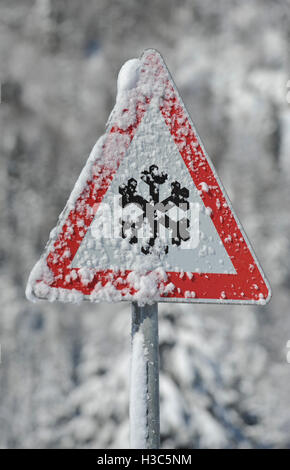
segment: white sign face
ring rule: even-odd
[[[265,303],[270,297],[269,286],[234,212],[211,162],[204,149],[161,57],[156,51],[149,50],[139,59],[128,61],[119,73],[117,102],[109,121],[107,132],[95,146],[71,196],[44,254],[31,275],[27,290],[28,298],[45,298],[72,301],[87,299],[94,301],[133,300],[143,304],[158,301],[253,303]]]
[[[194,183],[156,103],[153,103],[146,112],[139,126],[130,146],[115,175],[111,184],[102,201],[93,221],[82,242],[72,262],[74,268],[92,267],[98,269],[113,269],[132,270],[138,266],[142,267],[150,258],[150,270],[160,267],[160,258],[143,253],[142,248],[150,237],[152,223],[145,224],[143,209],[146,218],[155,217],[158,232],[153,248],[158,242],[169,248],[162,255],[164,268],[168,271],[227,273],[235,274],[235,270],[210,217],[206,210]],[[158,194],[158,202],[154,202],[150,197],[150,187],[141,177],[153,164],[157,174],[163,174],[166,179],[161,184],[155,183]],[[122,196],[119,190],[133,178],[136,182],[136,196],[146,201],[142,209],[139,203],[131,203],[122,208]],[[188,191],[188,196],[185,200],[184,210],[177,204],[170,204],[165,201],[171,196],[173,183],[177,183]],[[186,241],[180,238],[180,245],[173,240],[170,221],[177,223],[185,219],[189,220],[189,227],[184,229]],[[129,229],[134,222],[138,227],[135,232],[136,241],[132,242],[129,236],[122,238],[120,219],[127,220]],[[169,219],[169,227],[164,227],[164,211],[156,209],[163,202]]]

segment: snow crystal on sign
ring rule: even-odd
[[[209,191],[209,187],[208,187],[207,183],[203,182],[201,184],[200,182],[201,188],[201,190],[205,192],[208,192]]]
[[[262,305],[265,305],[266,303],[266,301],[264,296],[261,292],[259,295],[259,299],[258,303]]]
[[[83,169],[72,191],[68,201],[66,207],[60,217],[60,218],[64,218],[64,214],[69,208],[69,210],[73,209],[78,198],[89,180],[91,179],[92,175],[93,166],[96,162],[102,155],[102,149],[104,144],[105,138],[105,134],[98,139],[90,154],[86,164]]]
[[[122,300],[122,296],[121,291],[116,288],[111,282],[107,282],[104,287],[100,281],[95,287],[91,295],[91,296],[90,300],[96,302],[106,301],[107,302],[118,302]]]
[[[133,88],[136,88],[138,81],[139,77],[139,73],[141,65],[141,61],[136,58],[127,61],[121,68],[119,72],[117,83],[117,100],[120,95],[125,92]]]
[[[212,214],[212,209],[210,207],[206,207],[205,210],[206,215],[211,216]]]
[[[85,267],[79,269],[79,274],[82,282],[85,286],[89,284],[93,279],[95,274],[95,270],[86,268]]]
[[[159,299],[160,295],[160,287],[162,290],[162,282],[167,281],[167,276],[165,271],[161,268],[158,268],[150,272],[146,272],[142,274],[142,272],[134,270],[128,274],[127,279],[132,287],[137,291],[134,296],[134,300],[138,301],[139,305],[150,304]],[[169,287],[167,285],[162,291],[167,294],[170,291],[166,290]]]
[[[27,285],[26,290],[26,295],[27,299],[34,302],[39,298],[47,298],[50,289],[49,285],[53,282],[53,275],[45,262],[44,263],[42,257],[36,264],[30,274]],[[37,297],[34,292],[34,286],[38,288]],[[37,282],[40,278],[44,281]]]
[[[186,291],[185,294],[185,298],[194,298],[196,297],[196,293],[193,291]]]

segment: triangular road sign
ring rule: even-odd
[[[212,302],[217,303],[266,303],[270,298],[270,288],[210,160],[206,153],[170,75],[159,53],[153,50],[146,50],[140,59],[128,60],[119,73],[117,102],[109,120],[106,134],[97,142],[60,218],[57,226],[52,232],[44,254],[31,273],[26,292],[29,298],[68,301],[87,299],[94,301],[109,301],[130,300],[146,303],[158,301]]]

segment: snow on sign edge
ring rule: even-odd
[[[248,241],[243,229],[232,208],[228,197],[204,148],[173,81],[159,53],[154,50],[146,50],[140,59],[131,59],[122,66],[118,78],[116,104],[108,120],[106,132],[96,143],[59,219],[57,226],[52,230],[44,253],[30,274],[26,290],[26,297],[31,301],[42,300],[72,302],[78,303],[83,300],[116,302],[122,300],[136,301],[141,305],[158,301],[166,301],[210,303],[265,304],[271,299],[271,292],[269,284]],[[185,147],[190,149],[191,158],[201,159],[208,170],[209,179],[217,183],[212,192],[216,194],[210,202],[208,191],[201,191],[206,209],[218,201],[216,193],[223,202],[222,213],[229,223],[228,227],[234,227],[234,237],[238,232],[240,244],[243,244],[243,255],[250,263],[242,268],[241,275],[184,273],[166,273],[162,267],[146,273],[136,271],[113,273],[108,271],[95,273],[96,281],[93,289],[89,291],[84,286],[78,269],[68,269],[82,239],[81,231],[76,226],[76,219],[82,209],[82,202],[90,201],[91,213],[83,215],[86,229],[90,226],[98,206],[109,186],[122,158],[127,150],[149,103],[155,99],[159,102],[166,122],[172,133],[176,132],[175,141],[179,145],[177,134],[171,121],[170,110],[181,113],[189,138],[183,137],[186,143]],[[249,290],[249,283],[258,290],[253,297],[244,294],[243,287]],[[224,244],[231,259],[235,259],[233,247],[224,240]],[[197,186],[204,187],[202,180],[196,181],[197,175],[188,168]],[[70,257],[70,249],[60,251],[66,243],[73,247],[75,253]],[[216,286],[214,294],[208,294],[206,285]],[[68,239],[78,240],[77,249]],[[60,287],[56,278],[65,278]],[[214,226],[220,225],[213,214]],[[183,290],[176,286],[183,283]],[[68,237],[69,229],[74,235]],[[84,278],[87,286],[91,282]],[[182,130],[183,125],[179,125],[178,131]],[[184,160],[183,151],[178,147]],[[194,139],[195,149],[191,146]],[[121,280],[121,286],[115,284]],[[224,219],[219,214],[219,220]],[[231,240],[233,245],[237,240]]]

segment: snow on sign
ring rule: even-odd
[[[27,288],[27,297],[33,300],[37,298],[76,302],[81,300],[102,301],[134,300],[142,304],[157,301],[264,303],[270,299],[270,288],[232,208],[229,200],[204,149],[169,73],[159,53],[153,50],[146,50],[141,58],[128,61],[119,72],[116,104],[109,118],[106,134],[98,140],[59,220],[57,227],[51,232],[50,239],[44,254],[31,273]]]

